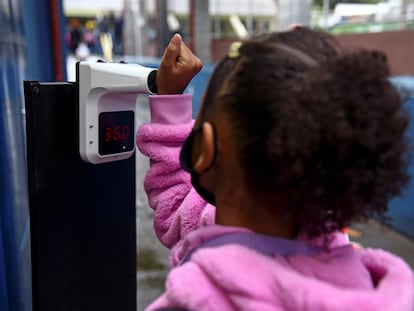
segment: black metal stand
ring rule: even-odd
[[[31,230],[33,305],[33,311],[47,311],[72,310],[83,311],[136,310],[136,252],[135,183],[135,157],[120,161],[97,165],[86,163],[80,158],[78,147],[78,127],[76,87],[74,83],[41,83],[33,81],[24,81],[26,111],[27,149],[29,188],[29,202]]]

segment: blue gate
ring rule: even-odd
[[[0,281],[0,310],[31,310],[30,245],[26,166],[24,137],[22,81],[26,75],[26,59],[22,15],[19,1],[13,1],[1,0],[0,11]]]
[[[53,44],[52,31],[60,32],[64,28],[60,25],[52,27],[51,17],[55,17],[55,22],[63,22],[63,15],[60,0],[41,1],[31,0],[0,0],[0,176],[0,311],[21,311],[32,310],[30,228],[28,198],[25,135],[25,115],[23,89],[23,81],[29,79],[37,79],[49,81],[56,81],[56,56],[63,53],[58,48],[59,41]],[[60,71],[65,70],[64,66]]]
[[[407,136],[409,140],[411,152],[410,166],[409,166],[408,171],[411,179],[402,196],[394,199],[390,203],[388,214],[391,226],[396,230],[402,233],[412,239],[414,239],[414,159],[414,76],[401,76],[392,78],[392,81],[397,88],[401,89],[403,96],[406,97],[406,110],[410,118],[409,126],[407,132]]]

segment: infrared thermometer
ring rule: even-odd
[[[87,162],[97,164],[126,159],[132,156],[135,150],[135,111],[137,96],[141,94],[156,94],[156,69],[134,64],[95,62],[81,62],[76,63],[76,84],[78,93],[79,119],[79,152],[82,159]]]

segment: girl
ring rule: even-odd
[[[171,249],[170,264],[172,269],[167,278],[165,293],[147,309],[154,310],[165,307],[178,307],[194,310],[385,310],[412,311],[414,306],[414,274],[403,260],[382,250],[365,249],[357,252],[344,238],[339,230],[352,222],[383,214],[390,198],[399,194],[407,181],[404,134],[408,121],[403,113],[400,97],[388,80],[389,72],[385,56],[380,52],[366,51],[345,54],[330,35],[300,27],[288,32],[260,36],[232,45],[228,54],[217,66],[208,85],[196,121],[191,121],[191,95],[181,93],[202,65],[177,35],[173,37],[165,51],[157,76],[158,95],[150,96],[151,124],[142,125],[138,130],[137,143],[140,150],[152,160],[144,185],[155,214],[155,230],[162,243]]]

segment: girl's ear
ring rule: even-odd
[[[212,124],[208,122],[203,122],[200,141],[199,155],[198,153],[193,169],[198,173],[201,173],[206,170],[212,166],[215,158],[215,144],[214,129]]]

